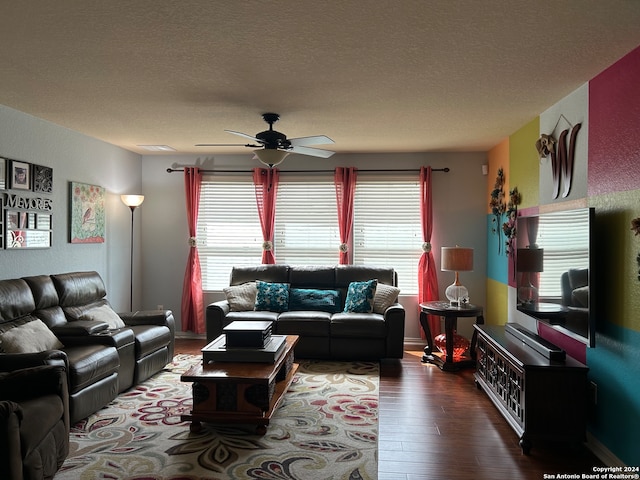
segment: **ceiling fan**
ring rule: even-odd
[[[285,157],[291,153],[295,153],[324,158],[332,156],[335,152],[327,150],[310,147],[310,145],[333,144],[333,140],[324,135],[311,136],[288,139],[286,135],[273,129],[273,124],[279,120],[279,114],[275,113],[265,113],[261,115],[265,122],[269,124],[269,129],[258,133],[254,136],[240,132],[229,130],[225,130],[226,132],[246,138],[255,143],[247,144],[198,144],[195,146],[242,146],[255,148],[254,152],[256,156],[261,162],[270,167],[277,165],[283,161]]]

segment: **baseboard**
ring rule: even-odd
[[[175,333],[175,338],[178,339],[205,339],[206,341],[206,334],[198,334],[191,332],[184,332],[180,331]]]
[[[606,465],[604,466],[612,467],[621,466],[625,466],[624,462],[619,459],[605,446],[599,441],[591,434],[587,431],[587,440],[586,444],[588,449]]]
[[[420,338],[410,337],[404,337],[404,349],[412,351],[421,350],[425,348],[426,344],[426,340]]]

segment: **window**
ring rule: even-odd
[[[220,180],[211,180],[203,179],[201,191],[197,234],[199,255],[201,265],[203,290],[220,290],[228,285],[232,266],[247,266],[260,264],[262,255],[262,232],[257,211],[254,187],[252,181],[224,179]]]
[[[400,288],[404,294],[417,294],[417,272],[422,243],[420,216],[420,193],[418,179],[368,179],[360,174],[355,195],[353,244],[352,251],[354,264],[394,267],[398,273]],[[204,290],[220,290],[228,285],[231,267],[261,264],[262,234],[256,204],[254,187],[251,178],[207,177],[202,182],[197,236]],[[340,243],[335,188],[332,175],[320,177],[297,177],[281,175],[278,189],[274,241],[274,252],[278,263],[301,265],[333,265],[338,263]]]
[[[296,265],[332,265],[339,263],[339,248],[340,242],[334,181],[311,179],[286,179],[284,182],[281,176],[278,191],[275,225],[274,248],[277,263]]]
[[[353,264],[393,267],[398,274],[399,286],[403,294],[417,294],[418,290],[417,276],[419,259],[422,253],[422,232],[420,212],[420,188],[418,180],[394,180],[387,178],[380,180],[359,177],[356,188],[354,211],[354,233]]]

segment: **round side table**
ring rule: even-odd
[[[435,364],[445,371],[455,371],[461,368],[475,366],[476,358],[476,354],[475,350],[477,338],[477,334],[475,328],[472,336],[469,358],[459,359],[454,360],[453,351],[453,336],[456,322],[459,317],[476,317],[476,324],[484,324],[483,308],[479,306],[470,304],[463,306],[451,306],[449,302],[439,301],[420,303],[420,323],[425,333],[427,344],[421,361]],[[428,315],[433,315],[445,317],[445,324],[446,352],[442,355],[434,352],[434,341],[428,321]]]

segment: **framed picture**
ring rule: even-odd
[[[4,158],[0,158],[0,190],[2,190],[6,189],[6,172],[7,160]]]
[[[105,239],[105,189],[99,186],[75,182],[70,182],[70,243],[104,243]]]
[[[9,175],[11,183],[11,189],[31,190],[31,175],[30,164],[28,163],[16,161],[11,161],[11,170]]]
[[[53,189],[53,169],[49,167],[38,165],[32,164],[33,184],[33,191],[41,193],[51,193]]]

